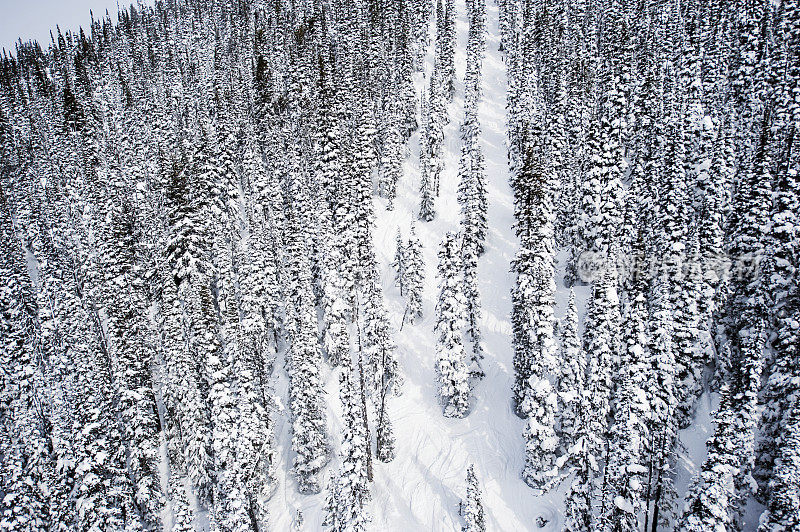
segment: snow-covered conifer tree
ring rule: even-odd
[[[365,454],[365,448],[367,436],[363,420],[364,414],[353,379],[354,379],[352,364],[347,364],[343,368],[339,378],[341,400],[344,413],[341,451],[342,463],[339,473],[332,481],[330,488],[328,512],[324,526],[327,530],[357,532],[365,530],[370,518],[366,505],[370,498],[369,480],[367,474],[367,460]]]
[[[380,166],[379,189],[382,196],[387,199],[387,209],[392,210],[396,196],[397,183],[402,174],[402,165],[404,149],[402,134],[400,130],[399,118],[394,115],[389,120],[386,133],[386,137],[380,162]]]
[[[424,281],[424,267],[425,267],[421,244],[416,234],[414,225],[412,223],[408,242],[406,248],[406,261],[404,267],[405,280],[404,283],[406,291],[407,301],[407,305],[405,313],[405,319],[412,323],[423,316],[422,305],[422,293]]]
[[[472,343],[472,353],[470,357],[470,374],[476,378],[482,378],[484,374],[482,369],[483,349],[481,343],[482,337],[479,325],[482,314],[480,306],[480,294],[478,288],[478,272],[477,255],[474,249],[465,242],[462,245],[463,285],[465,300],[466,324],[466,332]]]
[[[781,440],[781,449],[775,465],[774,475],[770,482],[770,499],[766,515],[762,516],[759,532],[782,532],[799,529],[800,525],[800,484],[800,407],[795,395],[795,403],[786,420],[786,431]]]
[[[310,267],[308,257],[306,227],[302,224],[305,214],[307,195],[301,184],[295,181],[293,189],[296,206],[289,214],[287,240],[289,246],[292,277],[287,288],[290,343],[286,364],[289,377],[289,406],[292,418],[292,448],[294,452],[293,469],[297,477],[299,490],[303,493],[316,493],[320,491],[318,475],[328,460],[327,434],[322,401],[322,384],[320,378],[322,359],[318,336],[318,323],[311,283]]]
[[[438,118],[432,114],[432,104],[429,100],[427,94],[423,90],[422,111],[422,125],[421,130],[419,163],[420,173],[420,208],[418,214],[420,220],[428,222],[434,219],[435,215],[434,202],[434,191],[436,171],[433,167],[438,164],[436,160],[431,160],[431,151],[435,149],[435,145],[431,146],[430,130],[434,127]]]
[[[439,393],[444,405],[444,416],[449,417],[465,417],[469,411],[470,393],[466,355],[462,340],[462,331],[465,324],[464,309],[465,305],[461,279],[462,268],[460,263],[459,238],[455,233],[447,233],[440,249],[438,270],[439,284],[439,294],[436,309],[436,320],[435,331],[437,343],[437,379],[439,387]]]
[[[395,440],[389,406],[391,396],[398,391],[401,383],[395,345],[393,341],[380,287],[377,283],[373,282],[364,305],[364,330],[363,351],[372,376],[371,389],[373,403],[376,414],[376,455],[381,462],[390,462],[395,457]]]
[[[399,287],[400,295],[404,295],[406,271],[406,249],[400,229],[398,227],[396,238],[396,247],[394,259],[392,265],[395,270],[395,284]]]
[[[158,477],[159,448],[157,405],[153,390],[152,371],[155,355],[152,349],[153,343],[146,318],[147,312],[143,281],[139,276],[135,222],[130,206],[123,203],[112,210],[109,231],[104,251],[104,271],[108,279],[104,292],[106,309],[108,317],[109,349],[115,360],[116,386],[121,390],[120,407],[132,475],[136,491],[136,500],[144,521],[154,527],[160,522],[164,499]]]
[[[708,454],[687,495],[682,514],[677,527],[681,532],[698,532],[706,530],[729,530],[732,525],[730,506],[731,499],[734,495],[734,476],[736,465],[735,441],[734,436],[735,422],[731,406],[730,389],[726,383],[721,391],[721,399],[719,408],[715,416],[716,427],[713,435],[707,442]]]
[[[588,421],[590,433],[593,439],[595,457],[600,455],[602,445],[607,436],[615,370],[619,367],[620,355],[620,347],[618,339],[618,333],[620,329],[619,300],[618,302],[616,277],[613,269],[594,282],[585,323],[584,340],[584,348],[588,356],[586,386],[592,413]]]
[[[592,489],[592,479],[599,466],[592,450],[593,446],[592,442],[593,438],[587,422],[591,415],[589,399],[584,390],[577,396],[577,406],[576,410],[578,414],[576,426],[575,443],[567,451],[570,460],[574,465],[574,474],[566,495],[565,506],[565,520],[563,530],[570,532],[588,532],[593,531]]]
[[[675,414],[676,401],[675,362],[671,305],[665,289],[668,284],[664,279],[656,279],[651,295],[651,305],[649,363],[650,378],[646,381],[646,391],[651,407],[648,423],[650,443],[648,450],[649,469],[652,473],[645,488],[645,499],[649,508],[652,504],[652,511],[646,514],[645,523],[649,526],[662,526],[669,522],[676,495],[673,484],[673,468],[676,457],[675,449],[677,442],[677,420]]]
[[[518,413],[528,418],[523,434],[526,441],[526,460],[523,477],[527,484],[538,490],[545,491],[551,488],[557,474],[556,459],[558,440],[555,431],[555,418],[557,406],[557,396],[555,388],[555,344],[553,334],[554,319],[553,312],[555,287],[553,267],[553,221],[551,187],[542,171],[541,158],[535,153],[536,147],[532,146],[525,155],[525,162],[513,182],[516,204],[517,231],[520,236],[521,246],[511,267],[517,274],[516,285],[512,293],[512,323],[514,331],[514,363],[515,369],[514,398]]]
[[[347,291],[340,273],[342,262],[340,248],[334,243],[322,244],[326,251],[322,267],[324,271],[322,275],[324,311],[324,322],[323,345],[330,364],[335,366],[348,359],[350,347],[350,338],[347,324],[350,319],[350,308],[347,301]]]
[[[549,184],[546,180],[540,158],[535,152],[536,147],[529,147],[525,157],[525,161],[513,183],[516,199],[515,214],[521,247],[514,260],[512,267],[517,274],[516,285],[512,293],[512,324],[514,336],[514,363],[515,379],[512,391],[516,410],[519,416],[527,415],[526,397],[530,377],[535,374],[539,379],[549,378],[554,366],[555,345],[553,335],[554,316],[553,311],[555,287],[553,267],[553,219]]]
[[[574,291],[571,290],[567,309],[561,324],[561,349],[558,364],[558,381],[557,385],[558,401],[558,407],[556,425],[557,433],[560,438],[562,452],[565,452],[574,445],[579,421],[579,407],[584,388],[586,361],[586,357],[582,347],[578,329],[578,316],[576,307]]]
[[[467,474],[466,478],[467,484],[467,494],[465,499],[461,501],[460,512],[465,522],[462,528],[462,532],[485,532],[486,528],[484,511],[483,507],[481,489],[475,471],[474,464],[471,464],[467,470]]]
[[[605,476],[606,491],[603,495],[601,522],[604,529],[634,532],[638,530],[640,513],[643,507],[643,494],[647,470],[645,452],[649,445],[647,422],[650,410],[645,386],[650,375],[646,353],[648,339],[646,330],[648,318],[644,291],[645,285],[640,281],[631,293],[633,300],[629,304],[624,326],[625,342],[619,377],[613,397],[614,409],[613,421],[609,432]]]

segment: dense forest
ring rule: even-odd
[[[157,0],[103,15],[77,31],[53,30],[51,43],[19,42],[0,62],[0,531],[221,530],[490,530],[800,532],[800,138],[800,0]],[[706,443],[692,451],[697,432]]]

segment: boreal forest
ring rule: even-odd
[[[800,513],[800,0],[140,0],[113,13],[87,13],[82,28],[54,27],[48,42],[18,40],[0,56],[0,532],[206,531],[210,532],[333,531],[799,532]]]

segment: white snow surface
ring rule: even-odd
[[[539,497],[520,479],[524,463],[523,420],[514,415],[511,404],[512,366],[511,290],[515,281],[509,265],[519,245],[514,232],[513,200],[506,154],[506,69],[499,48],[498,6],[491,0],[487,0],[487,48],[483,63],[482,98],[479,106],[480,140],[485,156],[489,208],[486,253],[479,258],[478,279],[483,314],[480,325],[483,336],[485,378],[476,387],[473,411],[464,419],[445,419],[437,395],[435,364],[434,310],[437,294],[437,251],[446,232],[459,230],[460,207],[456,199],[461,139],[459,129],[463,116],[463,83],[468,25],[464,0],[456,0],[456,96],[448,106],[450,122],[445,129],[444,162],[439,194],[435,202],[436,218],[428,223],[416,220],[419,207],[419,130],[411,137],[393,211],[386,210],[386,201],[375,196],[376,225],[374,239],[386,303],[397,346],[397,355],[404,380],[401,397],[392,397],[389,408],[395,431],[397,456],[390,464],[374,461],[370,531],[459,531],[464,522],[458,513],[459,501],[466,496],[466,470],[473,463],[482,491],[488,531],[556,531],[562,529],[563,499],[569,482]],[[286,411],[277,414],[276,425],[278,490],[269,502],[271,530],[320,530],[324,514],[327,481],[339,468],[338,452],[342,425],[337,370],[323,370],[332,452],[319,495],[300,495],[291,472],[291,433]],[[424,318],[398,332],[406,304],[394,282],[393,262],[398,227],[407,240],[412,220],[423,247],[425,263]],[[680,496],[705,455],[705,439],[711,429],[708,403],[699,408],[704,427],[682,433],[688,440],[677,481]],[[556,318],[563,316],[569,293],[562,281],[566,253],[558,253]],[[424,74],[415,74],[417,94],[426,89],[433,66],[433,21]],[[280,355],[276,364],[275,394],[279,399],[288,397],[288,384]],[[578,312],[583,317],[589,287],[575,287]],[[535,523],[540,516],[547,523],[541,528]]]

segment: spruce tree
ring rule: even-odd
[[[538,379],[549,378],[554,366],[553,310],[555,287],[553,265],[553,238],[551,189],[545,175],[541,157],[535,153],[535,147],[531,147],[526,154],[524,163],[513,183],[516,201],[515,214],[521,246],[511,266],[517,275],[516,284],[512,292],[512,324],[514,336],[514,364],[515,378],[512,392],[517,414],[521,416],[527,415],[526,395],[530,377],[535,374]]]
[[[240,530],[248,521],[246,498],[237,471],[240,466],[236,460],[243,458],[237,451],[236,442],[239,436],[238,430],[240,425],[239,413],[232,392],[231,362],[237,355],[233,325],[230,321],[226,335],[228,340],[224,348],[221,344],[219,325],[216,321],[210,291],[206,288],[199,293],[199,301],[203,319],[198,325],[203,337],[203,351],[206,356],[205,367],[209,377],[209,391],[208,400],[211,414],[212,430],[212,446],[216,476],[213,517],[222,530]],[[226,300],[225,305],[233,305],[232,294],[231,299]]]
[[[480,294],[478,288],[478,271],[477,256],[472,247],[463,241],[462,245],[463,289],[465,297],[465,308],[467,325],[466,330],[468,336],[472,343],[472,353],[470,357],[470,374],[475,378],[482,378],[484,375],[482,367],[483,351],[481,343],[482,337],[479,325],[482,314],[480,306]]]
[[[781,440],[781,449],[775,464],[774,476],[770,482],[770,498],[766,515],[762,516],[759,532],[779,532],[794,530],[800,527],[800,498],[798,494],[798,487],[800,483],[800,407],[795,396],[795,403],[786,420],[786,431]]]
[[[396,346],[393,341],[380,287],[377,282],[372,281],[364,308],[363,352],[369,368],[371,377],[370,387],[376,416],[376,455],[381,462],[389,462],[395,458],[395,441],[390,413],[390,397],[399,392],[402,381],[396,356]]]
[[[556,424],[557,433],[560,439],[561,451],[565,452],[575,444],[578,429],[580,401],[583,393],[585,379],[586,357],[582,347],[578,329],[578,316],[576,307],[574,290],[570,290],[570,296],[566,312],[561,323],[561,340],[557,388],[558,406]]]
[[[593,451],[593,438],[588,425],[588,419],[591,415],[589,399],[585,390],[581,390],[577,398],[578,421],[576,425],[575,443],[567,451],[570,460],[574,465],[574,474],[566,494],[565,505],[565,521],[563,530],[571,532],[588,532],[593,530],[592,489],[592,479],[594,474],[598,469],[598,464]]]
[[[437,161],[431,159],[431,152],[436,149],[435,145],[431,146],[431,140],[429,132],[431,128],[436,127],[436,122],[439,118],[433,115],[431,109],[432,104],[428,99],[427,94],[423,94],[422,107],[422,125],[421,129],[419,165],[420,173],[420,208],[418,214],[418,218],[423,221],[428,222],[434,219],[435,215],[434,204],[434,195],[435,179],[437,175],[435,167]]]
[[[396,239],[396,249],[394,259],[392,265],[395,270],[395,285],[399,287],[400,295],[404,295],[406,271],[406,248],[399,228],[398,227]]]
[[[600,455],[602,442],[606,442],[613,389],[613,377],[615,370],[619,365],[620,353],[618,342],[618,334],[620,323],[615,271],[610,270],[594,283],[585,322],[584,347],[588,357],[586,379],[586,387],[593,415],[589,421],[589,431],[592,438],[592,451],[596,457]]]
[[[135,484],[136,502],[144,522],[154,527],[161,522],[161,512],[165,501],[158,478],[159,446],[157,404],[153,389],[152,370],[155,360],[149,326],[145,319],[147,312],[144,284],[139,272],[135,221],[129,205],[121,204],[113,208],[104,251],[106,283],[105,303],[108,317],[109,349],[114,361],[116,384],[121,391],[119,406],[123,424],[129,462]]]
[[[173,175],[167,199],[171,208],[169,221],[171,229],[167,246],[168,260],[171,270],[165,281],[163,297],[166,336],[165,355],[170,385],[167,394],[168,407],[172,407],[182,441],[187,474],[202,501],[209,501],[211,494],[211,477],[213,473],[213,459],[211,453],[211,434],[204,394],[204,383],[197,360],[193,356],[193,347],[187,338],[191,336],[191,327],[197,306],[197,286],[201,286],[206,279],[201,270],[207,253],[201,233],[203,229],[203,212],[205,205],[203,195],[194,202],[190,196],[190,166]],[[202,152],[198,151],[194,161],[201,161]]]
[[[370,490],[366,467],[365,444],[367,435],[364,429],[362,409],[353,379],[353,368],[349,365],[344,367],[340,375],[340,394],[343,408],[344,422],[341,451],[342,463],[340,471],[334,481],[336,486],[331,486],[329,506],[324,526],[328,530],[363,531],[370,520],[366,505],[370,498]]]
[[[675,352],[673,342],[671,303],[665,290],[667,283],[664,279],[656,279],[651,296],[653,300],[651,304],[649,363],[650,378],[648,379],[646,392],[650,400],[651,412],[648,421],[650,443],[648,447],[648,483],[645,488],[645,499],[649,508],[652,504],[652,514],[649,510],[645,515],[645,524],[651,529],[665,525],[671,517],[670,513],[676,496],[672,482],[677,440],[677,420],[675,415],[676,395],[675,370]]]
[[[406,289],[407,303],[405,314],[405,320],[413,324],[417,320],[423,316],[422,303],[422,293],[424,281],[424,259],[422,253],[422,246],[416,234],[414,225],[412,223],[408,241],[406,248],[406,260],[404,270],[405,277],[404,284]]]
[[[300,493],[316,493],[320,491],[318,475],[327,462],[329,452],[322,400],[322,384],[320,378],[322,358],[318,335],[317,317],[311,283],[310,265],[308,260],[306,227],[302,223],[306,208],[307,194],[301,184],[295,181],[293,188],[296,206],[289,218],[287,239],[290,247],[291,275],[287,289],[289,324],[289,349],[286,360],[289,377],[289,405],[292,423],[292,449],[295,453],[293,464],[293,470],[297,477]]]
[[[462,330],[465,324],[464,309],[465,305],[460,276],[461,270],[458,236],[452,233],[447,233],[440,249],[438,270],[439,284],[439,293],[436,309],[436,318],[435,331],[437,342],[437,378],[440,396],[444,405],[444,416],[449,417],[465,417],[469,412],[470,394],[466,356],[462,340]]]
[[[402,174],[403,150],[403,140],[398,117],[393,114],[389,121],[387,128],[386,137],[380,162],[379,190],[382,196],[387,199],[387,209],[392,210],[397,193],[397,184]]]
[[[347,299],[347,288],[344,284],[343,277],[340,273],[342,266],[342,261],[340,249],[335,243],[322,245],[325,250],[322,267],[323,271],[322,277],[323,291],[324,324],[323,343],[329,362],[333,367],[348,359],[350,348],[350,337],[347,324],[350,320],[350,309]]]
[[[474,464],[471,464],[467,470],[467,492],[466,499],[461,501],[460,512],[465,522],[462,528],[462,532],[484,532],[486,528],[484,510],[482,500],[481,490],[474,468]]]
[[[676,529],[687,532],[698,532],[702,530],[729,530],[732,525],[730,506],[731,499],[734,495],[734,476],[736,465],[736,453],[734,447],[735,420],[731,401],[730,389],[726,383],[721,391],[720,405],[715,417],[716,426],[713,435],[707,442],[708,454],[687,495],[682,515]]]
[[[614,393],[613,421],[608,436],[609,441],[606,462],[606,492],[602,494],[605,498],[601,506],[605,513],[601,516],[603,529],[638,531],[639,516],[643,506],[643,493],[646,480],[646,451],[648,447],[647,421],[650,411],[646,390],[647,382],[651,375],[647,363],[646,351],[648,339],[646,329],[648,319],[645,297],[641,283],[633,294],[634,300],[630,302],[625,322],[625,345],[620,370],[621,374]]]

